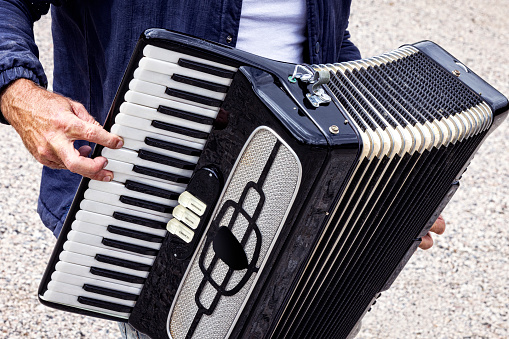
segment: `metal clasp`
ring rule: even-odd
[[[290,82],[295,82],[298,80],[305,83],[312,84],[312,87],[310,93],[307,93],[306,96],[310,103],[315,107],[319,107],[320,104],[330,103],[331,97],[325,93],[325,91],[321,85],[326,84],[330,81],[330,75],[329,71],[325,70],[315,71],[314,73],[310,70],[301,65],[296,65],[293,74],[288,78]],[[299,68],[303,70],[306,73],[298,72]]]

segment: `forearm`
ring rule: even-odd
[[[73,172],[98,180],[111,180],[113,175],[110,171],[104,170],[107,160],[103,157],[97,157],[91,160],[87,157],[91,150],[90,146],[85,145],[76,150],[73,145],[75,140],[85,140],[103,145],[110,148],[120,148],[123,144],[122,139],[105,131],[93,118],[81,104],[61,95],[50,92],[27,79],[18,79],[10,84],[4,91],[0,97],[0,107],[13,128],[17,131],[30,153],[42,164],[55,169],[68,169]]]
[[[11,124],[19,133],[22,131],[26,131],[28,121],[36,117],[32,112],[40,112],[44,110],[44,107],[40,107],[45,103],[46,90],[30,80],[22,78],[13,81],[8,85],[4,89],[0,94],[0,110],[3,114],[7,122]],[[42,122],[39,121],[34,124],[39,124]]]
[[[28,6],[24,1],[16,0],[5,0],[0,2],[0,46],[0,94],[12,81],[22,78],[29,79],[35,83],[45,87],[47,84],[47,79],[42,67],[38,59],[38,49],[34,41],[33,28],[33,24],[34,18],[39,18],[41,14],[45,13],[49,7],[48,3],[36,2],[31,2]],[[1,114],[0,115],[0,122],[6,123]]]

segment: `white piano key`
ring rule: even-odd
[[[130,287],[139,289],[143,288],[143,284],[139,284],[131,283],[119,280],[101,276],[90,273],[90,267],[68,263],[67,262],[59,261],[55,266],[56,271],[82,277],[94,279],[101,280],[115,284],[119,286],[124,285]]]
[[[219,68],[229,71],[236,72],[237,68],[208,60],[189,55],[176,52],[171,50],[165,49],[151,45],[148,45],[144,48],[143,53],[144,55],[152,58],[159,59],[165,61],[174,63],[178,63],[178,60],[181,58],[189,60]]]
[[[104,263],[96,260],[94,257],[81,254],[73,252],[66,251],[62,251],[59,256],[59,259],[64,262],[79,265],[90,267],[94,267],[103,268],[108,270],[131,275],[146,278],[150,272],[136,270],[123,267],[111,264]]]
[[[90,180],[89,184],[89,188],[95,190],[113,194],[118,195],[123,195],[139,199],[173,207],[177,205],[177,201],[163,198],[152,195],[139,192],[127,189],[124,184],[113,181],[111,182],[105,182],[93,180]]]
[[[147,145],[144,141],[140,141],[132,139],[128,137],[123,137],[124,143],[124,148],[130,149],[135,151],[142,150],[146,150],[166,156],[185,161],[190,163],[197,164],[199,157],[197,156],[191,156],[157,147]]]
[[[113,172],[114,174],[113,180],[118,173],[128,173],[132,175],[133,176],[143,176],[149,178],[149,176],[147,176],[133,172],[134,165],[129,163],[118,161],[112,159],[108,159],[108,162],[106,167],[105,165],[105,169]],[[154,178],[154,180],[163,180],[158,178]]]
[[[72,224],[72,229],[81,232],[99,236],[110,239],[124,242],[153,249],[155,250],[159,250],[161,246],[160,242],[149,241],[119,234],[114,233],[110,232],[107,228],[109,226],[100,225],[84,221],[79,220],[75,220]],[[135,231],[142,232],[137,230]]]
[[[131,307],[135,307],[134,306],[136,302],[131,300],[126,300],[112,297],[104,295],[86,291],[82,288],[74,285],[61,282],[54,281],[50,281],[47,286],[48,290],[56,292],[68,294],[68,295],[81,296],[97,299],[102,301],[109,302]]]
[[[182,169],[139,158],[137,152],[127,149],[123,148],[119,149],[110,149],[106,147],[102,149],[101,155],[107,158],[108,160],[111,159],[145,167],[161,171],[168,172],[180,176],[186,177],[190,178],[193,172],[192,170]]]
[[[185,140],[204,145],[206,141],[205,139],[201,139],[181,134],[154,127],[151,125],[152,121],[147,119],[144,119],[128,115],[122,113],[118,113],[115,117],[115,123],[125,126],[141,130],[139,133],[141,134],[145,133],[143,131],[164,135]]]
[[[75,275],[57,271],[54,271],[51,276],[51,280],[54,281],[62,282],[80,287],[81,287],[85,284],[96,286],[119,291],[136,295],[140,295],[141,291],[141,288],[136,288],[129,286],[124,285],[120,285],[116,283],[112,283],[107,281],[80,276]]]
[[[104,226],[83,221],[79,220],[75,220],[72,224],[72,229],[77,231],[111,239],[125,242],[140,246],[151,248],[156,250],[160,250],[161,244],[142,240],[131,237],[124,236],[112,233],[107,230],[107,226]]]
[[[212,130],[212,125],[204,124],[191,121],[184,118],[180,118],[174,117],[170,115],[159,112],[156,109],[135,104],[127,102],[124,102],[121,106],[119,111],[122,113],[141,118],[151,120],[155,120],[171,124],[176,126],[183,127],[191,129],[208,133]]]
[[[113,216],[114,212],[118,212],[127,214],[166,224],[170,220],[167,218],[139,211],[132,210],[120,207],[110,205],[85,199],[80,202],[80,208],[87,211],[102,214],[109,216]]]
[[[167,218],[171,218],[172,214],[170,213],[165,213],[151,210],[146,208],[140,207],[133,205],[124,203],[120,201],[120,195],[104,192],[103,192],[88,188],[84,194],[84,198],[90,200],[102,203],[125,208],[132,210],[144,212],[163,217]],[[174,204],[176,205],[176,201]]]
[[[148,57],[144,57],[140,59],[139,68],[166,75],[169,77],[174,74],[177,74],[218,84],[225,86],[229,86],[231,83],[231,79],[225,78],[195,70],[189,68],[185,68],[175,63],[168,62],[153,58]]]
[[[213,110],[218,110],[220,108],[200,103],[193,101],[183,99],[173,96],[166,94],[167,87],[160,85],[132,78],[129,84],[129,89],[135,91],[167,99],[169,99],[184,103],[186,104]]]
[[[192,148],[198,151],[202,150],[204,146],[202,143],[198,143],[178,138],[168,136],[134,128],[126,126],[116,123],[111,127],[111,133],[118,135],[125,138],[127,137],[134,140],[143,141],[148,137],[175,144],[183,146]]]
[[[76,220],[87,222],[106,227],[110,225],[122,227],[130,230],[142,232],[149,234],[158,236],[163,237],[166,235],[166,230],[162,229],[156,229],[149,227],[145,226],[118,220],[110,216],[105,215],[91,212],[85,210],[81,210],[76,213]]]
[[[144,58],[146,63],[135,70],[134,74],[134,78],[140,80],[154,83],[168,87],[204,96],[216,99],[217,100],[224,100],[226,93],[201,88],[196,86],[173,80],[172,75],[158,72],[153,70],[156,69],[157,65],[147,67],[147,63],[158,63],[162,61],[148,58]],[[215,76],[175,65],[179,67],[174,70],[175,74],[181,75],[199,80],[204,80],[218,83],[215,81],[211,81],[212,77],[216,78]]]
[[[185,188],[187,185],[182,184],[160,178],[155,177],[139,173],[133,171],[134,165],[129,163],[118,161],[112,159],[108,159],[108,165],[104,168],[114,173],[113,180],[120,174],[124,174],[134,178],[143,178],[147,180],[152,180],[163,183],[171,183],[175,185],[183,185]]]
[[[110,193],[104,190],[98,190],[90,188],[85,191],[85,199],[87,199],[107,204],[144,212],[169,218],[171,217],[171,213],[167,213],[155,211],[151,209],[132,205],[124,203],[120,201],[120,194],[117,194],[117,192]],[[142,200],[142,194],[134,191],[130,191],[124,188],[126,192],[124,196]],[[161,204],[166,207],[173,207],[177,206],[177,201],[173,200],[168,200],[168,203]],[[152,202],[144,198],[145,201]]]
[[[122,252],[118,251],[108,248],[103,247],[99,247],[69,240],[64,243],[64,250],[71,252],[89,256],[93,258],[95,255],[100,254],[111,257],[151,266],[154,260],[154,257],[143,256],[141,255],[136,255],[126,252]],[[96,279],[104,280],[101,278],[94,275]],[[91,266],[79,265],[81,267],[89,267]],[[74,273],[69,271],[62,271],[68,273]],[[130,285],[132,283],[122,282],[126,284]]]
[[[51,302],[62,304],[75,307],[81,309],[93,311],[99,313],[117,317],[122,318],[128,319],[130,314],[128,313],[118,312],[87,305],[78,302],[77,297],[72,295],[56,292],[48,290],[41,296],[41,299]]]
[[[166,94],[166,86],[164,86],[136,79],[132,79],[129,84],[129,89],[142,93],[164,98],[173,100],[181,102],[180,100],[176,100],[176,98],[171,97]]]
[[[128,175],[123,173],[119,173],[114,177],[114,181],[124,183],[128,180],[135,181],[135,182],[152,186],[179,194],[185,191],[185,184],[171,184],[171,183],[152,180],[147,180],[149,179]]]
[[[136,253],[131,251],[126,250],[105,245],[102,243],[103,237],[71,230],[67,235],[67,243],[73,242],[87,245],[92,246],[99,249],[100,248],[109,250],[117,252],[117,256],[122,256],[123,254],[127,254],[140,258],[136,260],[137,262],[143,258],[153,261],[155,258],[155,256]],[[128,260],[130,259],[124,258],[120,258],[123,259]],[[68,251],[74,252],[72,249]],[[81,253],[80,251],[76,253]]]
[[[149,107],[156,109],[160,106],[163,106],[172,108],[211,118],[215,118],[217,116],[218,110],[217,108],[212,109],[200,107],[184,103],[167,98],[165,98],[145,93],[135,91],[131,90],[128,90],[125,95],[126,102]]]

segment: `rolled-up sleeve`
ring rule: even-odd
[[[0,93],[13,81],[22,78],[29,79],[42,86],[47,87],[47,78],[38,57],[38,49],[35,43],[33,31],[33,22],[48,11],[49,7],[49,3],[43,2],[32,2],[28,3],[18,0],[0,0]],[[0,122],[7,123],[3,116],[0,111]]]

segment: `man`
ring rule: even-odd
[[[141,32],[150,27],[159,27],[171,29],[232,46],[237,44],[242,1],[150,1],[117,3],[108,1],[53,1],[59,5],[52,10],[55,67],[54,76],[54,93],[50,93],[35,84],[45,87],[47,79],[37,58],[37,48],[33,40],[32,21],[48,10],[48,3],[32,1],[30,6],[22,0],[0,1],[0,36],[0,88],[3,92],[0,108],[6,120],[15,128],[34,157],[44,165],[38,209],[44,224],[58,236],[81,175],[98,180],[112,180],[112,173],[103,169],[106,158],[89,159],[85,156],[91,150],[90,143],[96,142],[112,148],[121,148],[121,139],[102,130],[95,121],[103,122],[136,42]],[[304,1],[284,1],[283,7],[291,8],[300,7],[303,11],[295,15],[295,25],[301,28],[301,49],[302,61],[314,63],[343,61],[361,58],[357,48],[348,40],[349,34],[346,30],[350,6],[349,1],[310,1],[305,8]],[[261,37],[266,50],[270,51],[272,45],[278,45],[279,34]],[[285,10],[272,13],[286,15]],[[65,168],[71,171],[60,171]]]
[[[94,159],[87,158],[95,142],[110,148],[122,148],[122,138],[104,131],[98,122],[104,121],[139,34],[148,27],[167,28],[253,52],[268,57],[284,61],[315,63],[337,62],[359,59],[361,54],[350,40],[347,29],[351,0],[328,1],[324,0],[248,1],[235,0],[167,1],[154,0],[123,2],[54,0],[52,11],[55,67],[53,93],[45,90],[47,83],[46,77],[37,57],[38,51],[33,38],[32,23],[48,11],[49,2],[37,1],[5,0],[0,2],[0,107],[2,122],[11,124],[20,135],[25,145],[34,157],[44,165],[38,208],[39,213],[45,225],[58,236],[82,175],[96,180],[111,181],[114,173],[104,169],[108,160],[101,156]],[[432,229],[441,234],[445,225],[440,218]],[[431,248],[432,240],[429,235],[423,238],[422,248]]]

